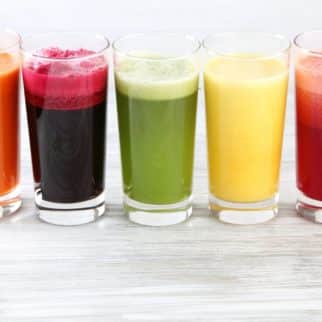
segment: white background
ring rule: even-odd
[[[282,33],[290,37],[301,31],[305,30],[322,28],[321,21],[322,2],[318,0],[271,0],[267,1],[255,0],[135,0],[51,0],[9,0],[0,6],[0,27],[11,27],[24,35],[34,32],[60,30],[86,30],[102,32],[111,37],[117,36],[121,33],[150,30],[172,30],[192,32],[199,34],[207,33],[211,31],[225,31],[252,30]]]

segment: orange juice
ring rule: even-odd
[[[207,123],[209,181],[210,193],[217,198],[227,201],[244,203],[261,201],[271,198],[278,191],[278,186],[285,108],[288,78],[288,69],[286,63],[274,58],[262,58],[247,54],[228,57],[217,57],[210,60],[205,67],[205,84]]]
[[[18,103],[19,71],[19,60],[17,56],[6,53],[0,53],[0,122],[1,120],[0,129],[0,195],[5,195],[14,189],[19,183],[19,108]]]

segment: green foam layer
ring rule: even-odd
[[[148,56],[148,59],[126,58],[124,58],[117,63],[115,70],[115,77],[117,90],[124,94],[135,98],[149,100],[167,100],[180,98],[191,95],[198,89],[198,70],[189,59],[162,59]]]

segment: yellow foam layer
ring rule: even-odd
[[[221,81],[238,82],[242,81],[245,82],[257,82],[262,79],[266,81],[270,78],[283,77],[288,74],[288,67],[283,60],[274,58],[266,58],[260,55],[244,54],[237,54],[232,56],[222,57],[217,57],[210,60],[205,67],[205,74],[209,77],[213,77]]]

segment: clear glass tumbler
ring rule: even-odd
[[[20,63],[20,36],[12,31],[4,30],[0,32],[0,217],[13,213],[21,207],[20,188],[20,149],[19,126],[19,85]]]
[[[209,199],[210,207],[221,221],[236,224],[253,224],[263,222],[272,218],[277,214],[278,190],[285,110],[287,94],[289,54],[290,42],[282,36],[260,33],[240,33],[215,34],[205,39],[203,43],[207,53],[207,60],[204,70],[204,78],[206,109],[208,156],[209,188]]]
[[[99,35],[83,33],[45,33],[25,38],[22,43],[23,61],[23,77],[29,129],[35,187],[35,202],[39,209],[39,218],[47,222],[60,225],[77,225],[92,221],[105,212],[105,143],[108,65],[107,54],[109,43],[105,37]]]
[[[191,36],[167,33],[151,33],[125,36],[113,43],[118,119],[121,153],[125,209],[131,221],[144,225],[159,226],[175,224],[185,220],[191,215],[192,207],[192,184],[198,81],[199,72],[197,54],[201,44]]]
[[[296,207],[299,214],[315,222],[322,223],[322,30],[301,33],[294,39],[295,49],[295,72],[296,94],[296,132],[297,154],[296,158],[297,170],[297,179],[298,199]]]

